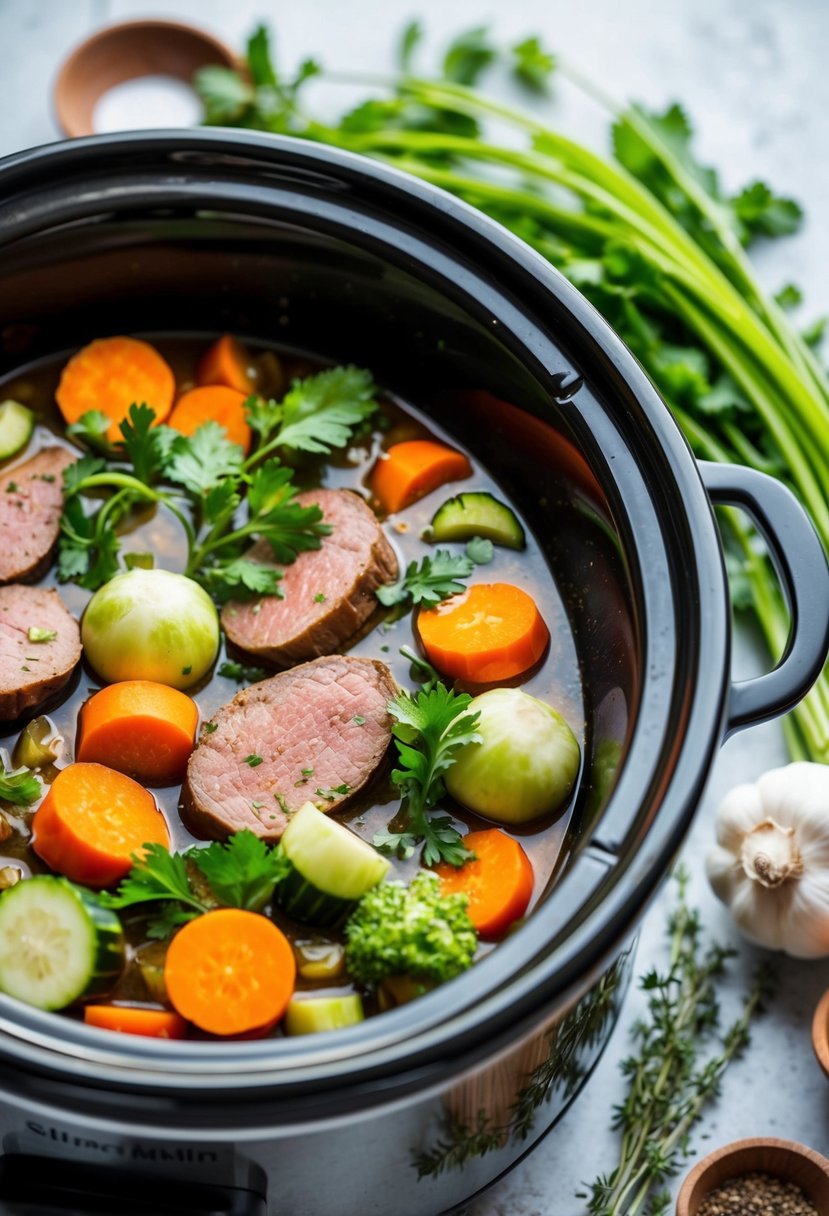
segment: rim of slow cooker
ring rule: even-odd
[[[0,244],[5,245],[67,221],[67,199],[73,198],[73,221],[109,212],[117,202],[116,180],[140,179],[149,192],[130,191],[132,213],[161,206],[172,197],[191,206],[198,191],[188,190],[187,175],[208,179],[211,210],[262,215],[233,188],[260,193],[266,214],[279,218],[286,191],[299,198],[326,197],[330,209],[370,219],[372,231],[342,225],[339,234],[382,249],[384,258],[411,269],[412,242],[382,243],[380,229],[414,232],[433,260],[417,269],[439,278],[436,262],[486,265],[489,282],[482,298],[466,297],[462,275],[440,279],[446,291],[473,313],[497,300],[530,326],[530,336],[501,327],[501,340],[526,363],[554,399],[554,379],[570,362],[587,368],[585,383],[602,383],[634,421],[636,453],[629,435],[610,427],[610,403],[597,415],[575,395],[567,401],[567,416],[612,503],[615,523],[624,532],[632,585],[643,612],[641,707],[616,786],[592,833],[612,819],[629,820],[616,854],[587,842],[525,926],[469,972],[418,1001],[332,1035],[233,1043],[124,1041],[58,1015],[35,1010],[0,994],[0,1056],[80,1081],[163,1090],[217,1090],[318,1086],[320,1081],[347,1083],[460,1056],[485,1040],[489,1048],[539,1005],[579,994],[633,931],[635,920],[662,880],[691,819],[722,731],[730,651],[725,580],[712,511],[692,454],[664,403],[633,356],[587,301],[539,255],[489,218],[434,186],[352,153],[287,137],[211,130],[102,136],[27,151],[0,161]],[[651,665],[659,650],[659,631],[650,628],[656,608],[681,620],[696,642],[705,631],[706,648],[681,647],[674,667],[669,715],[655,723],[648,698],[662,677]],[[692,561],[668,564],[670,578],[684,577],[686,586],[650,586],[641,571],[654,561],[652,523],[662,531],[670,504],[683,522]],[[658,478],[647,487],[667,500],[660,514],[647,519],[651,503],[623,501],[619,484],[624,456],[645,480],[650,465]],[[684,744],[664,778],[665,754],[675,742],[677,716],[684,718]],[[161,157],[172,176],[156,191],[144,172],[149,164],[157,184]],[[540,358],[547,346],[557,355],[555,374]],[[641,811],[658,798],[657,809],[643,829]],[[597,873],[606,865],[600,878],[588,877],[588,858]],[[384,207],[390,199],[397,205],[392,221]],[[96,190],[91,173],[106,172]],[[255,168],[258,179],[236,179]]]

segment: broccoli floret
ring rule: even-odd
[[[464,894],[442,895],[438,876],[421,870],[408,887],[398,881],[381,884],[364,895],[345,926],[346,945],[345,958],[347,969],[354,980],[367,987],[373,987],[388,977],[407,975],[425,981],[442,982],[454,977],[471,966],[477,946],[477,933],[466,911],[468,899]]]

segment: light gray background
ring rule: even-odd
[[[0,43],[4,47],[0,112],[0,154],[57,138],[49,94],[56,69],[71,46],[99,24],[136,16],[176,16],[200,22],[237,47],[259,17],[277,29],[280,58],[288,65],[311,53],[331,68],[382,71],[391,66],[391,46],[402,24],[416,13],[430,30],[426,54],[457,28],[487,20],[505,40],[535,32],[611,94],[659,106],[680,98],[695,120],[700,155],[718,165],[729,188],[759,175],[803,202],[808,218],[799,236],[758,252],[761,275],[771,290],[792,279],[805,289],[804,322],[829,307],[829,236],[824,215],[829,183],[829,5],[823,0],[513,0],[507,5],[471,0],[300,0],[278,5],[264,0],[0,0]],[[829,980],[829,963],[779,962],[779,992],[769,1012],[756,1026],[748,1053],[727,1075],[722,1097],[710,1111],[693,1142],[700,1154],[733,1138],[771,1133],[829,1152],[829,1086],[812,1057],[809,1034],[810,1014]],[[585,1205],[573,1197],[581,1182],[613,1167],[616,1139],[609,1129],[612,1106],[623,1094],[617,1064],[628,1049],[628,1028],[641,1010],[641,997],[633,993],[599,1069],[561,1126],[514,1172],[468,1209],[468,1216],[575,1216]],[[701,859],[711,840],[714,809],[726,789],[786,760],[779,727],[771,723],[734,738],[723,748],[683,856],[693,875],[693,895],[712,934],[724,941],[730,934],[727,915],[707,891]],[[543,109],[551,121],[598,148],[605,148],[606,118],[562,83]],[[673,894],[667,889],[651,908],[643,929],[637,972],[661,961],[661,941]],[[725,991],[725,1011],[732,1011],[758,955],[743,946]],[[741,675],[758,669],[762,654],[751,638],[740,635],[735,662]]]

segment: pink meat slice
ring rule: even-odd
[[[39,705],[60,690],[68,681],[81,656],[80,628],[55,590],[19,585],[0,586],[0,720],[9,721]],[[31,642],[28,629],[32,628],[56,633],[54,638],[44,642]]]
[[[37,580],[48,567],[58,537],[63,501],[63,470],[78,458],[62,447],[52,446],[43,449],[35,456],[24,463],[0,472],[0,583]]]
[[[378,521],[363,499],[353,491],[317,489],[300,494],[297,499],[303,505],[319,504],[325,521],[333,528],[318,550],[301,553],[294,563],[282,569],[281,598],[270,596],[250,603],[230,602],[222,610],[222,624],[233,645],[275,666],[283,667],[335,651],[352,638],[377,609],[375,588],[398,578],[397,558]],[[268,542],[258,541],[246,556],[264,564],[275,565]]]
[[[392,739],[387,704],[398,689],[387,666],[375,660],[334,654],[293,668],[243,690],[213,716],[214,731],[204,731],[190,759],[183,791],[183,816],[195,835],[219,840],[246,827],[268,842],[279,840],[289,815],[310,799],[327,812],[342,807],[368,784],[381,763]]]

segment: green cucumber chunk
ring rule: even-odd
[[[279,901],[284,910],[297,920],[316,925],[333,925],[345,918],[356,901],[384,878],[390,867],[390,862],[346,827],[322,812],[312,802],[306,802],[291,818],[282,836],[281,845],[293,869],[277,889]]]
[[[524,530],[513,510],[487,491],[471,491],[461,493],[449,499],[441,505],[433,516],[428,534],[429,539],[436,541],[465,541],[477,536],[491,540],[494,544],[520,551],[526,547],[526,542]]]
[[[298,1035],[336,1030],[347,1026],[356,1024],[364,1020],[362,1000],[358,994],[329,997],[294,998],[288,1004],[282,1025],[287,1035]]]
[[[0,990],[34,1007],[46,1010],[61,1009],[82,998],[104,995],[111,990],[121,973],[124,962],[124,935],[117,915],[100,904],[94,895],[62,878],[40,875],[22,881],[0,894]]]
[[[34,430],[35,414],[25,406],[9,398],[0,404],[0,461],[8,459],[20,452],[28,443]]]

